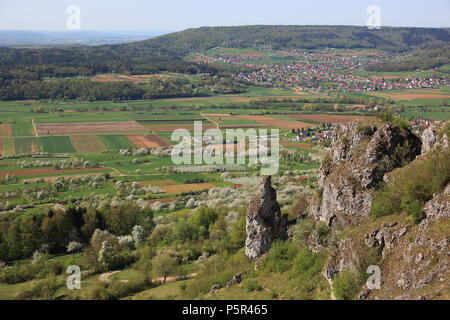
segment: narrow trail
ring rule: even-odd
[[[35,119],[33,116],[32,121],[32,126],[36,137],[39,137],[38,133],[35,126]]]
[[[193,278],[197,276],[197,273],[192,273],[182,277],[177,276],[175,277],[167,277],[165,283],[178,282],[176,281],[187,280]],[[109,283],[112,281],[108,278],[112,275],[120,272],[123,270],[118,270],[114,271],[108,272],[102,274],[99,276],[99,280],[103,282]],[[165,282],[163,277],[158,277],[160,278],[156,278],[152,279],[152,282],[156,283],[160,282],[161,283]],[[123,283],[127,283],[130,281],[128,280],[119,280]]]
[[[210,119],[201,112],[201,116],[207,120],[215,124],[218,130],[219,128],[220,130],[220,124],[217,122]]]

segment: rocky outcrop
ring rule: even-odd
[[[273,241],[276,239],[286,240],[288,238],[287,229],[288,224],[287,215],[281,215],[280,207],[276,199],[276,192],[271,185],[271,176],[265,176],[257,194],[251,199],[246,214],[246,230],[247,234],[246,243],[246,255],[252,259],[257,259],[262,255],[270,250]]]
[[[328,226],[335,225],[344,226],[357,223],[369,215],[372,198],[372,191],[377,188],[386,173],[411,161],[421,152],[421,142],[412,132],[391,124],[374,121],[370,123],[355,122],[345,125],[333,134],[330,147],[325,154],[321,164],[319,179],[320,191],[312,201],[309,213],[317,220],[325,221]]]
[[[444,132],[446,127],[450,126],[450,122],[445,123],[439,123],[435,124],[424,130],[422,137],[422,154],[427,152],[438,146],[442,146],[444,148],[448,148],[449,143],[448,140],[449,139],[448,134]]]
[[[425,204],[424,211],[426,215],[426,222],[431,222],[435,220],[444,218],[449,219],[450,217],[450,184],[448,184],[443,192],[434,194],[433,198]]]

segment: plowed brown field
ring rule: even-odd
[[[284,120],[272,118],[266,116],[250,115],[239,115],[240,118],[249,120],[264,124],[273,127],[278,127],[286,129],[292,129],[307,128],[312,127],[312,125],[298,121],[294,121]]]
[[[6,137],[10,137],[12,136],[12,132],[11,125],[9,124],[0,124],[0,136]]]
[[[151,134],[147,135],[128,135],[126,136],[136,147],[141,148],[154,148],[170,146],[170,144],[159,136],[155,134]]]
[[[199,183],[197,184],[183,184],[175,185],[163,186],[162,188],[166,193],[175,194],[192,191],[194,191],[192,192],[206,190],[215,187],[214,185],[207,183]]]

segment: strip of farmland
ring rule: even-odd
[[[146,128],[134,121],[122,121],[118,122],[89,122],[67,123],[39,123],[35,124],[37,130],[39,135],[54,135],[85,134],[108,133],[120,133],[124,132],[131,133],[146,132]]]
[[[108,150],[107,149],[107,148],[104,144],[97,136],[91,135],[85,135],[83,136],[71,136],[70,139],[71,142],[77,152],[82,153],[100,152]]]
[[[70,137],[62,136],[59,136],[55,137],[40,137],[43,149],[44,152],[53,153],[75,153],[76,151],[73,146],[69,138]]]
[[[5,137],[10,137],[12,136],[12,132],[11,125],[9,124],[0,124],[0,136]]]
[[[313,125],[305,123],[298,121],[294,121],[284,120],[272,118],[266,116],[250,115],[239,115],[240,118],[249,120],[264,124],[273,127],[277,127],[287,129],[295,129],[308,128],[313,126]]]
[[[362,116],[346,115],[340,115],[318,114],[292,114],[288,116],[290,116],[301,120],[313,121],[323,123],[341,123],[350,122],[356,120],[367,120],[371,118],[369,117]]]
[[[151,134],[147,135],[128,135],[126,136],[136,147],[141,148],[153,148],[166,147],[171,145],[166,141],[157,135],[155,134]]]
[[[41,152],[42,151],[42,147],[41,142],[39,138],[31,137],[29,138],[16,138],[14,142],[15,150],[15,154],[28,154],[32,153]]]
[[[108,150],[118,150],[122,149],[135,148],[135,145],[128,139],[123,135],[99,135],[100,140],[101,140]]]
[[[59,174],[68,173],[89,172],[93,172],[100,171],[104,172],[106,168],[88,168],[70,169],[66,169],[44,168],[31,168],[33,169],[28,169],[12,170],[8,171],[0,172],[0,177],[4,177],[8,174],[12,174],[18,177],[27,176],[46,175]]]

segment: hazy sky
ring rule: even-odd
[[[396,26],[439,27],[450,27],[450,0],[301,0],[147,0],[0,0],[0,29],[41,30],[67,30],[66,23],[69,16],[66,11],[69,5],[78,5],[81,11],[81,30],[180,30],[192,27],[264,24],[286,24],[303,25],[307,24],[350,25],[365,25],[368,17],[366,10],[369,5],[378,5],[381,10],[381,25]]]

